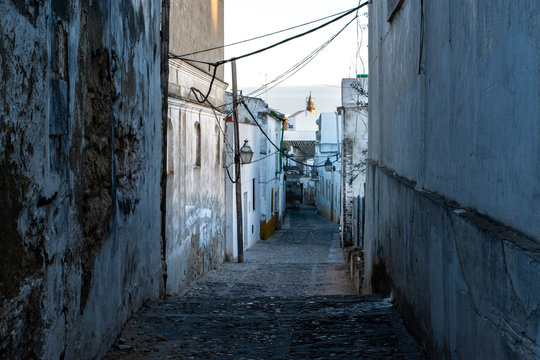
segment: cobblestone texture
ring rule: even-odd
[[[106,359],[362,359],[421,359],[414,342],[405,330],[399,317],[388,301],[377,296],[365,296],[355,295],[347,273],[339,243],[339,233],[336,225],[318,216],[311,210],[289,212],[282,230],[266,241],[261,241],[246,251],[244,264],[228,263],[207,275],[205,279],[187,288],[182,295],[147,303],[126,325],[120,339],[107,355]]]

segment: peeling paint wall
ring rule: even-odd
[[[540,123],[537,118],[540,111],[540,32],[540,4],[533,0],[509,2],[503,0],[461,2],[458,7],[452,1],[442,0],[418,2],[405,0],[389,22],[386,2],[374,2],[370,7],[370,99],[369,158],[366,201],[366,276],[363,291],[395,291],[396,301],[411,329],[425,339],[432,357],[448,359],[493,358],[538,359],[540,355],[539,331],[540,325],[540,203],[537,195],[540,191]]]
[[[219,116],[217,121],[211,108],[170,98],[169,103],[170,124],[169,131],[170,162],[172,166],[168,174],[167,185],[168,196],[167,201],[167,293],[178,293],[188,285],[219,265],[224,261],[225,221],[225,197],[224,170],[222,166],[222,154],[216,147],[223,148],[223,135],[217,126],[224,127],[224,116]],[[197,151],[200,151],[200,164],[196,165]],[[196,123],[199,128],[200,140],[197,139]],[[197,141],[201,141],[199,150],[197,150]],[[224,95],[224,86],[220,91]]]
[[[227,84],[223,82],[223,67],[218,68],[215,80],[207,67],[172,58],[169,62],[169,122],[167,132],[167,180],[165,257],[166,267],[166,289],[168,294],[178,293],[192,282],[197,280],[223,262],[225,254],[225,175],[223,164],[225,121],[224,114],[214,110],[208,103],[201,104],[194,95],[193,88],[208,96],[207,101],[217,108],[225,104],[225,91]],[[171,0],[170,27],[170,52],[177,55],[223,45],[223,0],[205,0],[197,1]],[[202,53],[188,58],[209,61],[223,60],[223,48],[215,51]]]
[[[159,58],[159,4],[136,1],[111,2],[53,1],[12,1],[1,2],[0,38],[0,199],[4,224],[0,230],[0,324],[0,352],[7,357],[90,358],[104,354],[129,315],[147,299],[158,295],[161,279],[159,244],[160,101]]]

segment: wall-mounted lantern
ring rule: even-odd
[[[329,172],[332,171],[332,164],[329,159],[328,157],[324,164],[324,166],[325,170]]]
[[[246,139],[243,146],[241,147],[240,152],[241,163],[243,164],[247,164],[251,163],[253,152],[252,148],[248,145],[248,140]]]

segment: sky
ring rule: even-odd
[[[320,96],[319,111],[335,111],[335,105],[339,105],[339,90],[342,78],[355,77],[357,73],[367,73],[367,28],[367,6],[359,11],[359,21],[353,21],[343,32],[306,66],[286,81],[258,97],[268,97],[269,105],[288,113],[301,109],[312,87],[319,89],[319,96],[313,94],[316,106]],[[225,0],[225,44],[247,39],[301,24],[353,8],[359,4],[359,0],[275,0],[271,1],[249,0]],[[261,86],[286,71],[324,43],[346,25],[355,15],[351,15],[318,31],[259,54],[237,61],[238,89],[250,89]],[[261,39],[225,48],[225,59],[254,51],[308,30],[331,19],[319,22]],[[230,64],[225,67],[225,81],[231,84]],[[297,93],[299,106],[292,104]],[[360,43],[360,58],[355,57]],[[273,98],[277,104],[271,104]],[[287,99],[291,104],[286,105]]]

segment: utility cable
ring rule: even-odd
[[[317,48],[311,53],[306,57],[294,65],[289,69],[278,76],[269,82],[250,92],[247,96],[259,96],[264,92],[275,87],[285,81],[291,77],[307,65],[318,55],[338,36],[357,18],[355,17],[350,21],[341,29],[337,33],[330,37],[327,41]],[[269,87],[267,86],[272,85]]]
[[[214,64],[214,68],[212,77],[207,94],[205,95],[199,90],[194,87],[191,87],[190,90],[194,92],[195,97],[199,103],[203,103],[207,101],[211,93],[213,85],[214,82],[216,77],[218,66]],[[204,98],[200,99],[198,94],[199,94]]]
[[[196,62],[216,66],[216,67],[230,62],[238,60],[255,55],[273,48],[288,42],[304,36],[314,32],[331,24],[345,17],[370,3],[367,1],[350,10],[349,10],[337,17],[316,27],[304,32],[288,38],[268,46],[251,52],[246,54],[215,62],[209,62],[191,59],[187,59],[183,57],[176,55],[169,55],[169,58],[174,59],[179,59],[190,62]]]
[[[287,28],[262,35],[247,39],[223,45],[205,49],[193,52],[180,55],[173,55],[172,59],[173,58],[181,58],[183,57],[211,51],[244,43],[256,40],[274,35],[291,30],[315,23],[332,17],[340,15],[348,11],[349,10],[345,10],[340,12],[314,20]]]
[[[237,179],[233,180],[231,175],[230,174],[228,167],[230,167],[230,165],[226,167],[226,172],[230,180],[233,184],[237,182],[238,181],[240,172],[237,174],[236,173],[236,178]]]

